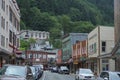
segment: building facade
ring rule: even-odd
[[[62,61],[62,51],[63,50],[59,49],[56,55],[56,63],[57,65],[61,65]]]
[[[68,66],[70,70],[70,74],[71,73],[75,70],[72,69],[75,69],[73,65],[73,61],[72,57],[73,53],[72,55],[73,51],[73,45],[77,43],[75,42],[86,40],[88,36],[88,34],[86,33],[70,33],[67,35],[63,36],[62,41],[62,60],[63,64]]]
[[[0,0],[0,68],[2,65],[2,63],[8,63],[12,62],[10,60],[12,59],[9,59],[11,55],[13,55],[15,52],[19,47],[19,36],[18,38],[16,34],[18,34],[20,30],[20,11],[18,6],[16,0]]]
[[[68,33],[70,34],[66,35],[62,38],[62,60],[63,62],[67,62],[72,56],[72,51],[73,53],[72,47],[76,42],[77,41],[82,41],[86,39],[87,39],[88,34],[86,33]]]
[[[52,44],[50,44],[49,40],[48,42],[49,36],[49,32],[41,31],[37,31],[25,30],[20,31],[22,32],[27,31],[27,33],[22,33],[20,37],[22,38],[20,39],[30,39],[31,38],[35,40],[37,42],[30,44],[30,50],[34,50],[38,51],[46,49],[52,49]],[[26,35],[27,35],[27,36],[26,37]]]
[[[88,64],[88,68],[91,68],[93,72],[97,72],[98,75],[101,71],[107,70],[114,71],[114,66],[115,64],[113,59],[105,58],[100,58],[98,57],[104,54],[107,54],[111,52],[113,48],[114,44],[114,27],[103,26],[99,26],[97,27],[92,31],[88,34],[88,62],[87,60]]]
[[[87,68],[87,65],[86,60],[88,56],[88,55],[87,51],[88,53],[87,49],[88,51],[87,45],[87,41],[88,43],[87,39],[82,41],[77,41],[76,44],[73,45],[73,51],[72,55],[73,61],[73,67],[75,72],[78,68]]]
[[[47,52],[39,51],[33,51],[29,50],[25,52],[28,53],[26,55],[26,59],[27,63],[32,64],[30,65],[38,64],[42,64],[46,65],[47,64],[47,60],[48,54]]]
[[[40,64],[44,65],[45,69],[46,68],[49,66],[54,66],[55,65],[56,53],[45,51],[37,51],[27,50],[26,53],[26,63],[30,65],[33,65]]]
[[[23,39],[27,38],[31,38],[35,39],[44,40],[49,39],[49,32],[41,31],[28,30],[22,30],[21,32],[27,31],[27,34],[29,37],[26,36],[26,33],[22,33],[20,37]]]

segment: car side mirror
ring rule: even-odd
[[[104,80],[108,80],[107,76],[106,78],[105,76]]]

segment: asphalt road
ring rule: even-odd
[[[40,80],[75,80],[75,78],[73,74],[67,75],[69,74],[63,74],[55,73],[48,71],[44,71],[44,73],[42,77],[41,76]]]

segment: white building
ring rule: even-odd
[[[93,71],[98,73],[98,74],[102,71],[107,70],[114,71],[115,69],[115,63],[113,59],[105,58],[100,57],[101,55],[110,54],[111,50],[112,51],[114,44],[114,27],[104,26],[99,26],[97,27],[92,31],[89,33],[88,38],[88,59],[89,57],[88,63],[88,67],[92,69]]]
[[[21,34],[21,38],[29,38],[25,35],[27,34],[29,37],[30,38],[41,40],[44,40],[49,39],[49,32],[41,31],[28,30],[24,30],[20,31],[23,32],[27,31],[27,33],[23,33]]]
[[[21,34],[21,38],[24,39],[32,38],[36,40],[36,43],[32,44],[31,43],[30,50],[34,50],[39,51],[46,49],[51,49],[52,47],[53,46],[49,43],[48,38],[49,40],[49,32],[41,31],[25,30],[21,31],[22,32],[27,31],[27,33],[23,33]],[[27,36],[26,37],[26,35],[27,35]]]
[[[16,34],[18,34],[20,30],[20,25],[19,27],[20,23],[20,11],[17,4],[16,0],[0,0],[0,56],[1,54],[0,59],[0,66],[2,65],[2,61],[6,62],[6,58],[7,60],[10,59],[6,56],[11,55],[12,55],[14,50],[12,49],[17,49],[19,46],[19,38],[17,38]]]

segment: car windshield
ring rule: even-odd
[[[16,76],[14,75],[19,76],[25,77],[25,67],[15,66],[6,66],[8,67],[3,67],[3,69],[1,69],[0,74],[5,75],[13,75]]]
[[[64,66],[63,67],[62,65],[61,70],[68,70],[68,68]]]
[[[81,69],[80,68],[79,73],[86,74],[92,74],[92,71],[89,69]]]

